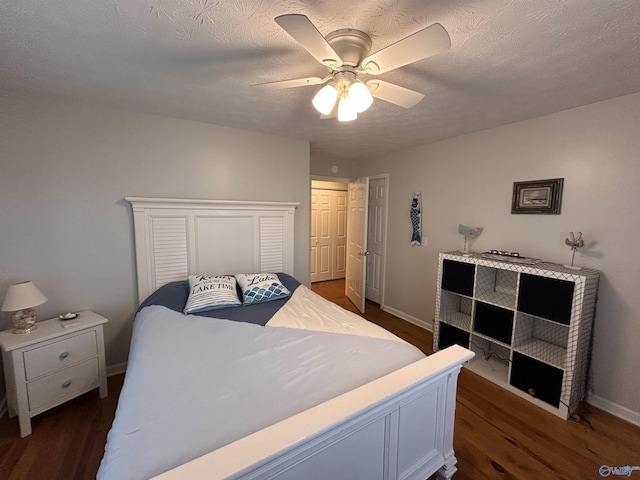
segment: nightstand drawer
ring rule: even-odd
[[[25,372],[27,381],[31,380],[83,361],[93,357],[97,356],[97,346],[96,335],[94,330],[83,334],[70,337],[63,340],[24,352],[24,356]]]
[[[57,372],[29,383],[27,384],[27,388],[29,403],[29,409],[33,411],[52,403],[59,403],[66,399],[75,397],[81,391],[97,387],[100,381],[98,362],[97,357]]]

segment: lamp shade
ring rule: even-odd
[[[338,92],[334,86],[330,84],[328,84],[318,91],[314,97],[312,101],[313,106],[321,113],[325,115],[329,115],[332,111],[335,105],[338,96]]]
[[[31,281],[27,281],[11,285],[8,289],[1,308],[2,311],[17,311],[31,308],[47,301],[47,299]]]
[[[338,108],[338,120],[342,122],[355,120],[357,117],[357,112],[354,104],[348,96],[344,95],[339,101]]]
[[[359,81],[357,81],[351,85],[349,89],[349,99],[353,104],[356,112],[360,113],[366,111],[371,105],[373,101],[373,97],[366,85]]]

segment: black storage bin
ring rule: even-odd
[[[558,322],[565,325],[569,325],[571,312],[572,302],[575,284],[569,281],[526,274],[521,274],[517,310],[529,314]]]
[[[481,302],[476,302],[476,306],[474,316],[474,325],[473,330],[508,345],[511,345],[512,329],[513,331],[514,312],[503,308]]]
[[[466,348],[469,348],[470,334],[463,330],[445,323],[440,323],[440,330],[438,344],[438,349],[443,349],[455,344],[457,344]]]
[[[555,407],[559,407],[563,374],[562,370],[516,352],[514,352],[511,373],[510,384],[515,387]]]
[[[443,268],[441,286],[442,289],[469,297],[473,297],[473,292],[475,272],[476,265],[448,260],[443,260]]]

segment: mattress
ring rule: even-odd
[[[140,479],[154,476],[416,361],[425,356],[418,349],[356,315],[332,304],[300,285],[286,304],[281,306],[265,326],[244,322],[182,314],[159,304],[141,308],[135,319],[128,369],[98,475],[99,479]]]

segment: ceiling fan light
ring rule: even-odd
[[[338,121],[351,121],[357,119],[357,111],[354,104],[350,99],[350,98],[345,96],[339,100],[338,107]]]
[[[373,97],[369,90],[365,84],[359,81],[357,81],[350,86],[349,91],[349,101],[353,103],[355,110],[359,113],[366,111],[371,105],[373,101]]]
[[[318,91],[314,97],[312,101],[313,106],[322,114],[329,115],[333,110],[338,96],[338,92],[334,86],[330,84],[328,84]]]

